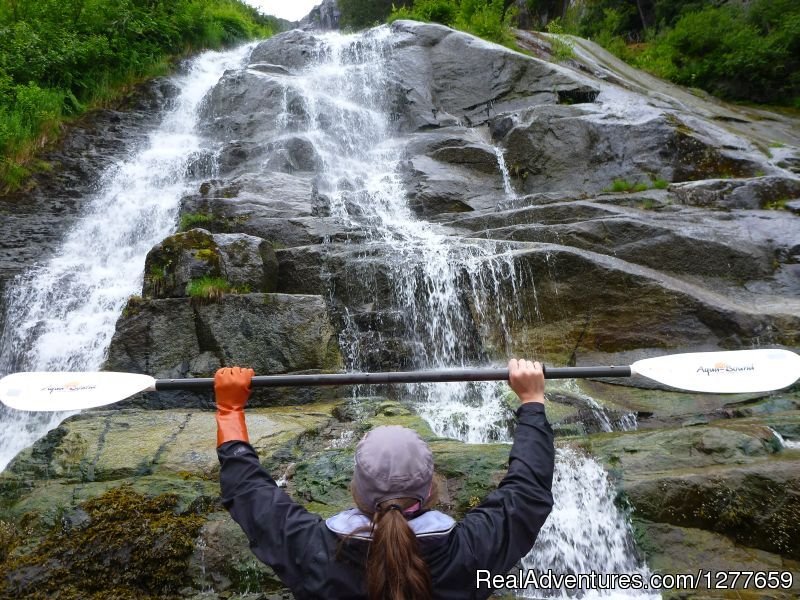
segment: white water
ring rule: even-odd
[[[505,159],[505,155],[502,148],[494,145],[494,151],[497,158],[498,167],[502,176],[505,196],[497,204],[496,210],[501,211],[513,207],[515,201],[518,197],[513,185],[507,166]]]
[[[252,47],[248,46],[225,52],[207,52],[193,60],[187,73],[173,79],[180,92],[161,124],[140,148],[107,172],[100,181],[99,191],[89,202],[84,215],[67,235],[59,251],[45,263],[24,274],[13,282],[6,295],[6,326],[0,344],[0,374],[16,371],[94,371],[101,367],[118,318],[128,298],[141,292],[145,256],[152,247],[174,231],[179,201],[190,188],[186,173],[189,163],[203,148],[203,141],[196,131],[197,111],[206,93],[220,78],[224,70],[240,66]],[[0,471],[22,449],[30,445],[71,413],[42,414],[5,410],[0,415]]]
[[[648,571],[635,558],[632,533],[627,520],[614,503],[614,491],[603,468],[593,459],[569,448],[558,448],[556,456],[556,466],[553,483],[554,509],[545,524],[533,549],[522,561],[523,568],[545,573],[550,570],[555,573],[589,574],[593,572],[600,574],[642,574],[646,578]],[[647,594],[640,591],[616,590],[584,590],[581,598],[659,598],[660,594]],[[520,592],[520,596],[530,598],[570,598],[565,590],[538,590],[528,589]]]
[[[496,352],[506,355],[508,341],[505,320],[516,307],[505,306],[503,298],[512,297],[519,279],[509,254],[499,243],[461,240],[449,236],[440,226],[417,219],[410,207],[399,172],[403,144],[394,135],[386,89],[390,88],[385,58],[391,51],[391,33],[385,26],[358,36],[321,35],[316,60],[302,73],[282,79],[287,91],[278,136],[300,134],[312,143],[323,164],[322,175],[316,179],[320,193],[329,199],[331,215],[367,237],[362,249],[365,257],[378,253],[393,290],[392,310],[402,319],[413,349],[414,367],[466,366],[482,358],[480,349],[470,348],[469,339],[479,333],[474,326],[492,327],[506,335]],[[475,441],[486,439],[507,439],[508,410],[500,399],[501,386],[491,383],[408,386],[407,393],[439,434]],[[355,326],[343,336],[350,368],[359,369],[363,353]],[[290,118],[289,98],[302,98],[305,116],[298,132],[296,119]]]
[[[779,433],[775,429],[770,428],[773,434],[776,438],[782,449],[790,449],[794,450],[796,449],[800,450],[800,441],[787,440]]]
[[[320,192],[330,199],[331,215],[366,235],[361,249],[365,258],[379,254],[394,296],[391,308],[400,313],[414,352],[415,367],[474,365],[486,348],[469,348],[472,338],[490,339],[489,329],[500,332],[500,341],[493,340],[492,356],[509,356],[509,321],[520,308],[514,304],[523,274],[517,272],[511,256],[502,245],[455,238],[436,225],[418,219],[409,207],[399,172],[403,145],[395,138],[388,115],[387,99],[380,92],[390,87],[384,69],[385,59],[391,52],[391,36],[385,27],[360,36],[323,35],[317,60],[301,74],[285,78],[285,83],[300,94],[284,93],[284,98],[302,96],[307,117],[300,131],[290,129],[289,107],[285,106],[284,135],[300,133],[313,143],[325,166],[318,182]],[[643,573],[634,553],[631,532],[624,515],[615,507],[613,491],[600,464],[570,450],[558,450],[555,483],[556,507],[534,550],[525,559],[526,566],[563,572]],[[436,434],[470,442],[509,441],[508,420],[510,412],[503,400],[504,384],[407,385],[406,392]],[[348,309],[346,317],[349,325],[341,339],[350,367],[358,370],[363,353],[358,328]],[[501,152],[497,152],[498,164],[506,184],[504,202],[515,197]],[[583,395],[609,432],[613,426],[600,405]],[[633,416],[623,426],[636,427]],[[640,593],[624,597],[648,598]],[[355,274],[370,279],[373,273]]]

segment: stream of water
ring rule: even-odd
[[[73,229],[69,231],[59,251],[47,261],[23,274],[10,284],[5,296],[6,324],[0,343],[0,374],[22,371],[95,371],[100,368],[113,335],[116,322],[128,298],[141,292],[145,255],[157,243],[174,231],[179,201],[188,189],[187,167],[203,148],[203,140],[195,131],[198,109],[206,94],[227,69],[239,67],[248,55],[252,46],[244,46],[228,52],[207,52],[192,60],[186,73],[173,78],[179,92],[159,127],[151,133],[145,143],[103,175],[96,195],[87,203],[88,207]],[[19,452],[67,417],[69,413],[29,413],[3,408],[0,413],[0,471]]]

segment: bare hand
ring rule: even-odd
[[[511,359],[508,364],[509,374],[509,383],[512,389],[517,395],[522,403],[533,402],[544,403],[544,389],[545,385],[543,369],[541,363],[522,359]]]

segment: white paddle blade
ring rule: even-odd
[[[0,401],[11,408],[26,411],[66,411],[79,410],[97,407],[113,403],[145,390],[154,389],[155,379],[147,375],[109,372],[26,372],[9,375],[0,380]]]
[[[745,393],[771,391],[786,387],[794,383],[800,376],[800,356],[788,350],[772,349],[677,354],[641,360],[631,365],[632,371],[666,385],[690,391],[717,393]]]

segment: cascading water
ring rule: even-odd
[[[317,58],[303,73],[285,79],[292,92],[283,94],[286,102],[280,122],[286,135],[301,134],[312,143],[323,165],[316,183],[319,195],[328,199],[331,215],[364,234],[363,251],[365,256],[381,253],[381,264],[392,288],[392,304],[384,312],[394,314],[403,321],[414,367],[462,366],[486,359],[485,350],[467,345],[482,317],[501,320],[501,332],[508,333],[502,322],[515,307],[502,306],[507,293],[498,293],[501,286],[517,286],[519,276],[507,250],[494,242],[456,240],[436,225],[417,219],[410,208],[400,173],[403,142],[395,137],[390,117],[389,78],[385,68],[385,55],[392,50],[389,28],[377,28],[361,36],[321,35]],[[438,433],[476,442],[487,439],[507,439],[508,412],[497,384],[483,383],[441,386],[409,385],[406,392]],[[361,368],[358,331],[348,331],[345,336],[352,368]],[[298,109],[293,99],[302,98],[304,119],[292,118]]]
[[[514,201],[517,197],[516,191],[514,189],[505,159],[504,151],[499,147],[495,146],[494,149],[497,159],[498,167],[502,176],[505,196],[497,205],[497,211],[504,210],[513,206]]]
[[[379,28],[358,36],[327,34],[319,38],[318,57],[303,73],[285,79],[285,98],[302,98],[304,118],[296,120],[297,105],[285,102],[281,136],[301,134],[311,141],[324,166],[316,182],[318,193],[329,200],[330,214],[359,231],[363,257],[381,256],[379,262],[391,286],[392,297],[386,311],[401,319],[415,367],[460,366],[508,354],[509,321],[520,308],[512,302],[524,274],[516,270],[511,251],[500,244],[453,238],[444,228],[418,219],[410,209],[401,178],[402,140],[397,139],[389,115],[391,83],[385,68],[392,41],[388,28]],[[614,505],[612,489],[600,464],[569,450],[558,450],[555,484],[556,507],[534,551],[525,559],[526,564],[568,572],[636,572],[641,568],[634,555],[628,524]],[[503,399],[505,386],[487,383],[407,386],[406,394],[437,434],[471,442],[508,441],[508,409]],[[343,351],[353,369],[361,368],[361,336],[353,314],[357,307],[348,305],[344,310],[348,326],[342,337]],[[487,339],[482,328],[489,321],[503,339],[491,350],[469,344],[471,339]],[[509,182],[506,192],[514,194]],[[368,281],[374,274],[364,273]]]
[[[145,256],[151,248],[174,230],[179,200],[188,190],[187,166],[203,149],[203,140],[195,131],[198,109],[207,92],[227,69],[240,66],[253,47],[245,46],[226,52],[207,52],[192,60],[187,73],[173,79],[180,91],[162,123],[141,147],[105,174],[84,215],[67,235],[60,250],[48,261],[17,278],[9,287],[5,300],[6,312],[5,329],[0,340],[0,374],[18,371],[92,371],[100,368],[115,328],[115,324],[128,298],[140,292]],[[30,445],[66,417],[69,413],[43,414],[20,412],[3,408],[0,414],[0,471],[22,449]]]
[[[522,561],[523,567],[541,573],[614,574],[641,574],[646,582],[647,570],[635,557],[632,534],[627,522],[615,504],[613,489],[604,470],[596,461],[569,448],[558,448],[553,484],[554,509],[545,524],[533,549]],[[660,593],[613,589],[600,590],[583,589],[580,597],[586,599],[612,597],[621,598],[660,598]],[[525,589],[518,595],[528,598],[568,598],[576,594],[562,589],[548,590]]]

